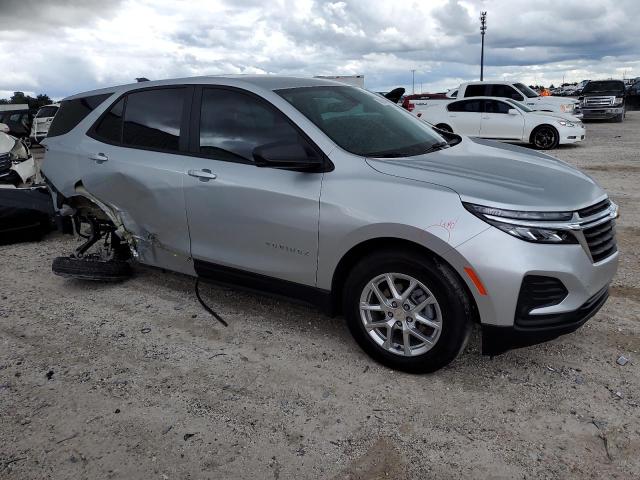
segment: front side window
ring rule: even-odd
[[[179,151],[179,142],[185,93],[185,88],[163,88],[134,92],[127,95],[124,119],[122,143],[126,146],[145,148],[166,151]]]
[[[480,113],[482,110],[482,100],[463,100],[449,104],[447,108],[449,112],[459,112]]]
[[[334,142],[348,152],[362,156],[387,158],[419,155],[444,142],[443,138],[435,132],[424,122],[385,99],[361,89],[347,86],[319,86],[277,90],[276,92],[312,122]]]
[[[521,94],[518,93],[512,86],[499,84],[497,85],[492,85],[487,95],[496,97],[509,98],[520,101],[524,100]]]
[[[289,143],[299,143],[303,141],[298,132],[288,121],[284,115],[263,101],[245,93],[224,89],[203,88],[200,118],[199,153],[220,160],[247,162],[253,162],[253,151],[256,147],[276,142]]]
[[[534,98],[540,96],[536,91],[525,85],[521,83],[515,83],[514,86],[521,92],[529,98]]]
[[[501,101],[491,100],[485,100],[485,113],[508,114],[510,108],[513,108],[506,103]]]

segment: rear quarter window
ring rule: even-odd
[[[71,100],[63,101],[59,109],[56,114],[48,132],[47,137],[53,137],[63,135],[71,131],[96,108],[112,95],[112,93],[89,96]]]

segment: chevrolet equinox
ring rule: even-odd
[[[491,355],[558,337],[579,328],[603,306],[618,263],[614,222],[619,209],[593,179],[562,161],[534,150],[438,131],[378,94],[328,80],[269,76],[219,76],[148,82],[93,91],[64,99],[48,133],[43,171],[57,211],[88,240],[71,255],[54,259],[53,272],[68,277],[108,280],[122,279],[134,261],[208,280],[284,295],[315,304],[330,314],[343,314],[357,343],[373,358],[393,368],[415,372],[432,372],[450,363],[464,347],[474,321],[481,325],[483,353]],[[105,242],[96,254],[88,250],[101,239]]]

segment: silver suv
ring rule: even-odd
[[[222,76],[160,81],[109,88],[72,96],[63,101],[45,142],[47,151],[43,169],[60,215],[70,216],[79,231],[83,222],[91,225],[89,240],[71,256],[55,259],[53,272],[70,277],[110,280],[126,277],[131,260],[205,279],[285,295],[321,306],[329,314],[343,314],[355,339],[368,354],[390,367],[415,372],[430,372],[449,364],[463,348],[474,321],[483,329],[483,353],[494,355],[510,348],[533,344],[577,329],[603,306],[619,260],[613,231],[617,208],[593,179],[560,160],[531,150],[437,131],[379,95],[327,80],[266,76]],[[88,249],[103,237],[111,253],[89,254]]]

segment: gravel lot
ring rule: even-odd
[[[341,318],[330,319],[308,307],[208,285],[201,289],[210,303],[231,324],[225,329],[201,309],[193,293],[192,278],[139,267],[135,278],[121,285],[96,285],[61,279],[50,272],[52,258],[71,251],[77,241],[54,233],[40,243],[0,246],[0,479],[71,478],[75,479],[192,478],[498,478],[640,478],[640,192],[640,112],[630,112],[625,123],[589,123],[586,142],[558,149],[551,153],[580,167],[596,178],[622,208],[618,231],[621,262],[610,300],[600,313],[575,333],[546,344],[514,351],[492,359],[480,356],[478,332],[458,361],[433,375],[415,376],[395,372],[373,363],[353,342]],[[632,360],[623,367],[615,363],[620,353]]]

